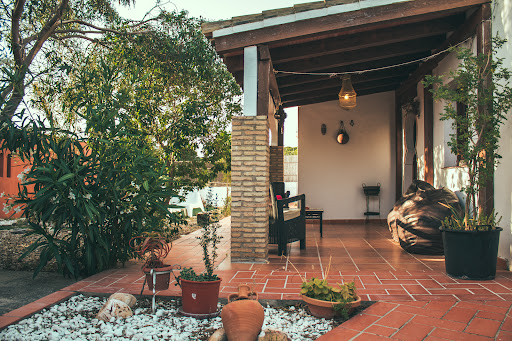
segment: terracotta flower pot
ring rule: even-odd
[[[257,338],[263,324],[264,318],[264,309],[258,301],[252,300],[238,300],[230,303],[223,307],[221,314],[221,317],[228,340],[245,341],[255,341]]]
[[[170,278],[170,273],[173,266],[164,265],[163,267],[153,268],[156,273],[156,283],[155,290],[167,290],[169,286]],[[146,280],[148,284],[149,290],[153,290],[153,277],[151,274],[151,268],[145,267],[144,266],[143,271],[146,275]]]
[[[203,315],[215,313],[217,310],[217,306],[220,288],[221,279],[214,281],[206,281],[202,282],[198,281],[192,281],[181,279],[182,299],[182,308],[185,313],[190,314],[201,314]]]
[[[301,296],[303,301],[307,303],[311,315],[322,318],[332,318],[335,316],[335,312],[333,306],[337,303],[333,302],[325,301],[315,299],[302,295]],[[349,311],[348,314],[361,304],[361,298],[358,296],[356,296],[356,300],[346,304]]]

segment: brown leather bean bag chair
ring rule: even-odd
[[[445,188],[436,189],[428,183],[418,180],[414,180],[412,184],[408,189],[396,203],[387,218],[389,228],[393,238],[405,250],[411,253],[435,255],[443,254],[443,244],[440,230],[439,229],[443,220],[452,214],[451,210],[440,203],[448,204],[461,213],[462,211],[459,201],[455,193]]]

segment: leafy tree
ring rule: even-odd
[[[186,16],[185,12],[175,14],[163,12],[159,17],[158,25],[150,28],[152,32],[128,37],[120,36],[104,39],[110,48],[105,50],[92,49],[85,57],[82,52],[73,54],[74,67],[68,69],[66,78],[43,77],[37,84],[38,105],[55,124],[66,120],[68,127],[84,125],[80,121],[87,121],[87,129],[93,128],[94,122],[89,119],[84,108],[76,105],[83,102],[94,103],[101,102],[95,89],[115,87],[117,97],[123,96],[127,98],[125,111],[118,114],[129,117],[132,127],[155,145],[155,149],[166,168],[170,186],[188,189],[203,187],[216,176],[219,171],[230,171],[230,134],[226,132],[232,116],[241,111],[239,101],[240,89],[201,31],[199,21]],[[59,118],[55,114],[59,107],[62,111]]]
[[[127,244],[130,238],[143,232],[161,229],[163,220],[176,221],[167,211],[168,199],[180,190],[203,185],[215,176],[218,170],[229,170],[230,135],[225,131],[232,115],[240,111],[239,99],[240,89],[201,32],[199,21],[187,17],[185,13],[161,13],[158,17],[131,25],[118,17],[112,7],[105,9],[99,4],[111,4],[105,1],[94,1],[89,12],[83,11],[84,18],[92,19],[96,10],[100,11],[105,24],[117,29],[101,29],[102,33],[85,33],[84,40],[93,40],[88,46],[62,36],[57,28],[44,42],[46,49],[39,62],[28,64],[24,75],[16,66],[4,68],[2,114],[5,123],[0,127],[0,138],[5,142],[0,148],[8,148],[33,162],[26,185],[34,185],[34,191],[23,185],[18,202],[26,205],[26,213],[31,219],[32,232],[41,238],[26,251],[42,250],[39,270],[54,257],[63,272],[75,276],[92,274],[129,259],[134,255]],[[23,111],[12,116],[20,102],[15,101],[29,86],[31,90],[32,106],[44,113],[44,120],[29,120]],[[21,2],[24,10],[34,9],[51,11],[54,2]],[[67,4],[65,15],[74,16],[73,6],[90,4],[85,1]],[[5,3],[4,10],[16,7]],[[92,39],[90,34],[97,34],[102,37]],[[27,24],[35,18],[27,15]],[[66,33],[75,37],[81,33]]]
[[[155,18],[150,18],[140,21],[129,21],[121,18],[114,7],[115,2],[125,6],[132,4],[134,0],[0,0],[0,59],[3,65],[0,80],[0,121],[10,120],[15,113],[25,96],[26,90],[41,75],[61,72],[65,66],[54,53],[59,50],[78,49],[83,47],[82,42],[86,41],[101,45],[104,37],[112,35],[128,37],[147,32],[146,28]]]

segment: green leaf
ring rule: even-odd
[[[74,173],[71,173],[64,175],[60,177],[57,181],[57,183],[60,183],[65,181],[74,177],[75,175]]]

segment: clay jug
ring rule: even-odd
[[[239,300],[228,304],[222,309],[221,316],[225,331],[228,341],[255,341],[260,333],[264,318],[264,309],[258,301],[252,300]]]

